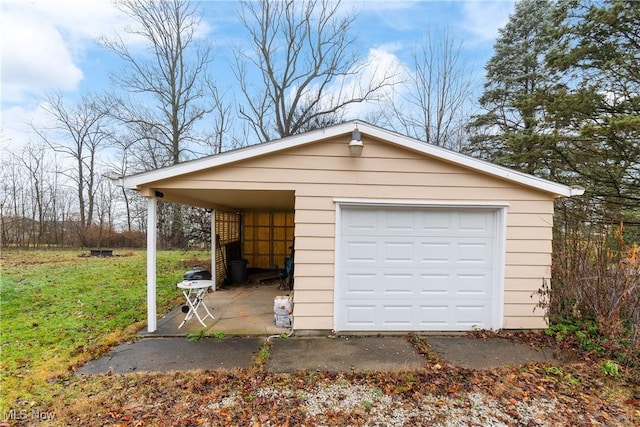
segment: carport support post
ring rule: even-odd
[[[217,247],[216,245],[218,240],[216,236],[216,211],[211,209],[211,271],[213,283],[212,289],[215,292],[217,288],[216,279],[217,275],[216,274],[216,261]]]
[[[148,332],[154,332],[157,328],[156,286],[156,260],[157,256],[156,252],[157,232],[157,199],[154,197],[149,197],[147,203],[147,292],[147,314]]]

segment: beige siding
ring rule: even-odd
[[[505,316],[504,323],[504,329],[542,329],[547,327],[548,325],[542,313],[538,310],[536,310],[536,316],[519,316],[515,315],[509,316]]]
[[[333,198],[413,200],[447,202],[475,202],[482,201],[507,203],[504,328],[537,328],[545,325],[541,310],[532,311],[536,303],[529,296],[539,289],[543,280],[550,275],[553,203],[552,195],[476,172],[379,141],[373,140],[365,135],[363,139],[365,146],[362,158],[349,158],[346,140],[325,141],[184,176],[162,183],[162,187],[180,189],[229,189],[286,190],[295,192],[295,225],[296,253],[294,311],[296,329],[333,329],[333,303],[336,206]]]

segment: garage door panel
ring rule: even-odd
[[[422,304],[419,309],[420,317],[419,322],[421,326],[433,330],[435,326],[440,330],[447,330],[451,331],[456,330],[489,327],[491,319],[487,313],[485,305],[457,305],[454,303],[440,303],[434,302],[427,304]]]
[[[492,241],[476,242],[471,242],[467,241],[457,243],[457,257],[456,261],[459,263],[469,263],[487,265],[491,265],[492,263],[491,251]]]
[[[475,209],[407,208],[349,208],[343,208],[341,218],[340,255],[340,272],[337,293],[337,330],[381,330],[441,330],[445,331],[468,330],[474,327],[491,327],[494,274],[496,211]]]
[[[391,296],[400,294],[403,296],[410,296],[415,293],[413,284],[414,282],[414,275],[409,273],[390,273],[383,273],[382,286],[382,295],[387,296]]]
[[[493,218],[481,211],[473,210],[467,212],[463,211],[458,212],[458,230],[466,235],[473,236],[489,236],[493,235]]]
[[[472,264],[472,263],[492,266],[493,260],[492,252],[493,240],[468,239],[455,238],[451,237],[446,241],[440,241],[421,239],[419,245],[420,250],[418,254],[421,263],[428,264],[446,263],[451,265],[458,264]]]
[[[427,330],[447,330],[451,322],[450,308],[448,304],[439,304],[434,302],[427,304],[421,304],[418,311],[419,315],[419,326]]]
[[[365,209],[352,209],[348,216],[343,216],[342,227],[342,231],[343,235],[356,235],[369,232],[378,228],[378,215],[375,210]]]
[[[416,211],[417,221],[417,227],[416,227],[420,234],[437,236],[440,235],[450,235],[453,227],[453,222],[454,218],[448,214],[448,211]]]
[[[391,329],[400,327],[404,328],[409,327],[414,323],[414,306],[411,304],[386,304],[381,306],[379,311],[383,326]]]
[[[419,244],[420,250],[419,254],[421,264],[449,264],[452,256],[453,248],[451,242],[445,242],[421,241]]]
[[[360,304],[356,305],[345,305],[345,323],[348,328],[363,328],[359,330],[373,330],[376,326],[374,319],[376,319],[376,306],[373,304],[365,305]]]
[[[346,315],[345,324],[349,329],[366,331],[387,330],[405,331],[414,329],[418,327],[424,330],[440,330],[444,331],[467,330],[475,328],[488,328],[492,322],[484,304],[472,305],[468,304],[458,305],[452,302],[442,302],[434,301],[429,303],[417,304],[396,304],[392,303],[378,304],[355,304],[346,306]]]
[[[392,235],[399,233],[412,233],[415,227],[414,222],[415,220],[413,211],[390,211],[386,212],[378,213],[383,215],[383,220],[381,230],[383,234]]]
[[[419,298],[421,298],[448,295],[451,293],[451,274],[444,272],[434,272],[432,273],[421,273],[420,276],[421,279],[418,285]]]
[[[345,276],[345,280],[342,287],[343,295],[342,293],[342,298],[359,298],[368,294],[375,297],[377,293],[375,287],[377,274],[375,273],[363,271],[364,272],[353,272]]]
[[[481,328],[485,328],[490,327],[491,321],[491,312],[486,304],[482,304],[472,305],[466,304],[464,305],[456,305],[454,309],[455,317],[455,324],[464,328],[464,329]]]
[[[365,300],[394,299],[404,299],[411,298],[417,295],[415,287],[415,275],[401,271],[391,272],[379,272],[375,274],[363,272],[359,273],[351,273],[345,276],[340,291],[340,299],[345,302],[354,303]]]
[[[456,285],[456,294],[462,296],[469,298],[480,297],[480,298],[491,299],[491,293],[486,284],[490,277],[487,277],[491,272],[479,272],[477,273],[471,273],[457,274],[455,283]]]
[[[413,264],[415,255],[415,242],[408,240],[394,241],[386,240],[381,243],[382,259],[385,264],[405,264],[409,265]]]
[[[395,294],[412,295],[417,298],[437,294],[447,295],[453,299],[463,295],[472,298],[478,297],[488,299],[492,298],[492,290],[486,286],[488,281],[492,280],[491,271],[479,269],[456,273],[451,273],[444,269],[427,273],[423,273],[419,271],[407,272],[402,269],[388,269],[383,272],[374,273],[364,268],[353,271],[345,276],[340,291],[341,298],[346,300],[361,298],[365,292],[375,298],[391,296]]]
[[[368,240],[368,241],[360,239],[347,242],[345,249],[345,261],[349,264],[356,265],[354,264],[363,263],[373,264],[377,261],[378,255],[378,245],[376,241],[372,239]]]

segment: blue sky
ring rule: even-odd
[[[95,37],[118,32],[124,35],[123,28],[127,21],[108,0],[1,0],[1,48],[2,132],[1,139],[2,149],[35,141],[25,122],[46,123],[48,119],[40,108],[45,91],[60,91],[72,101],[81,93],[101,91],[109,86],[109,73],[118,71],[120,64],[94,44]],[[412,46],[430,32],[435,35],[447,28],[462,42],[462,54],[479,95],[482,87],[483,66],[490,57],[498,29],[504,25],[514,8],[514,1],[497,1],[472,0],[464,1],[372,1],[344,1],[343,14],[358,10],[360,14],[355,26],[358,47],[365,56],[376,53],[382,67],[406,63]],[[228,63],[233,56],[231,47],[243,42],[244,34],[236,16],[239,5],[236,1],[204,1],[200,3],[204,10],[202,34],[219,50],[211,72],[220,87],[233,89],[235,82]]]

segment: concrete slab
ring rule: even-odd
[[[300,371],[323,371],[340,372],[363,371],[399,371],[418,370],[425,366],[425,360],[408,341],[405,337],[337,337],[333,338],[321,337],[297,337],[273,340],[270,359],[265,364],[265,370],[270,372],[285,373]]]
[[[376,336],[356,337],[352,336],[324,337],[294,337],[273,339],[269,357],[264,366],[265,371],[280,373],[304,371],[355,372],[373,371],[384,372],[398,372],[424,369],[427,362],[404,336]],[[267,339],[263,337],[205,338],[195,343],[183,338],[145,338],[133,343],[126,343],[117,347],[106,356],[88,363],[77,371],[78,374],[150,372],[164,372],[180,370],[250,368],[259,349]],[[527,345],[500,338],[479,339],[460,336],[429,336],[425,339],[435,353],[452,365],[474,369],[488,369],[507,366],[518,366],[533,363],[545,363],[562,364],[554,358],[551,350],[539,351]]]
[[[264,342],[264,338],[247,338],[203,339],[196,342],[189,341],[185,338],[156,338],[142,339],[136,342],[122,344],[111,351],[108,355],[90,362],[78,369],[77,374],[89,374],[108,373],[123,374],[135,372],[162,372],[197,369],[221,369],[248,368],[252,366],[255,354]]]
[[[489,369],[498,367],[517,366],[533,363],[561,363],[554,358],[550,350],[539,351],[527,345],[500,338],[479,339],[466,337],[448,336],[428,336],[427,341],[433,351],[437,353],[446,361],[455,366],[465,367],[475,369]]]
[[[182,305],[176,308],[158,320],[157,329],[153,333],[149,333],[145,330],[140,331],[140,335],[147,336],[174,337],[185,336],[192,333],[202,333],[213,335],[220,332],[228,336],[263,336],[287,332],[289,329],[277,328],[274,324],[274,297],[283,295],[283,291],[278,289],[279,282],[264,283],[251,282],[241,285],[235,285],[209,293],[205,302],[215,318],[205,320],[206,327],[203,327],[195,317],[191,319],[180,328],[179,327],[185,316],[181,309]]]

